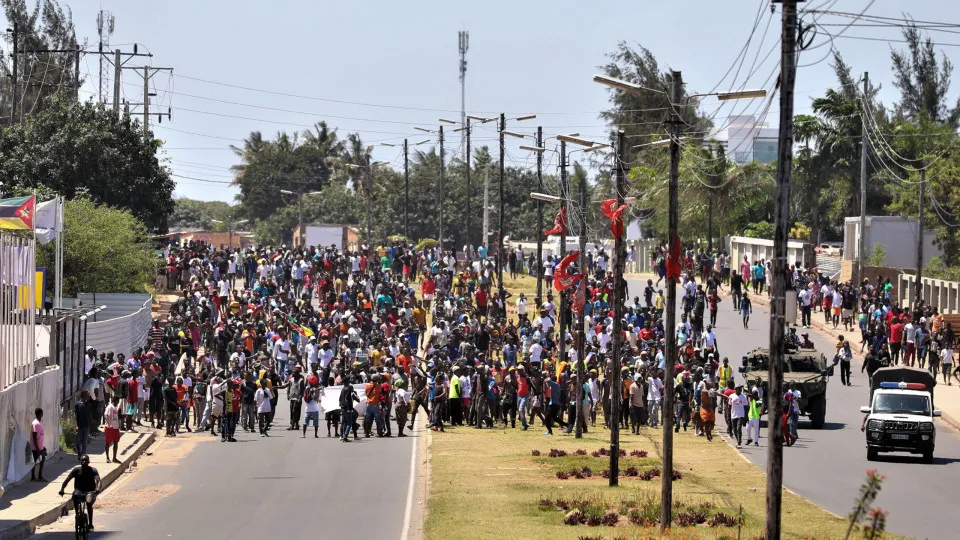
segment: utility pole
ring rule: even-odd
[[[676,280],[668,276],[666,283],[667,289],[666,298],[665,353],[662,407],[662,464],[661,487],[661,529],[665,530],[671,527],[673,503],[672,497],[674,400],[674,366],[677,359],[677,343],[673,336],[676,326]],[[670,164],[668,216],[668,256],[672,253],[675,240],[678,236],[678,195],[681,119],[676,107],[671,107]],[[683,90],[681,71],[672,71],[672,103],[677,104],[681,103]]]
[[[114,78],[113,101],[113,112],[119,112],[120,96],[121,88],[120,90],[122,68],[121,59],[121,49],[116,49],[114,54]]]
[[[10,125],[12,126],[16,121],[17,117],[18,87],[19,83],[18,76],[18,58],[19,54],[18,50],[19,42],[19,24],[14,22],[12,34],[12,47],[13,51],[12,66],[12,91],[11,110]]]
[[[565,290],[561,290],[559,293],[560,298],[558,303],[559,319],[559,336],[557,341],[558,349],[558,355],[557,363],[565,361],[566,355],[566,328],[568,323],[567,318],[567,306],[566,304],[567,294]],[[565,141],[560,141],[560,196],[561,212],[566,212],[569,218],[569,189],[566,170],[566,145]],[[561,260],[566,256],[566,230],[561,228],[559,243],[559,256]]]
[[[149,72],[149,67],[143,65],[143,130],[145,136],[149,136],[149,81],[150,77]]]
[[[614,309],[611,372],[611,379],[610,444],[609,487],[618,486],[619,468],[620,386],[621,388],[620,370],[623,342],[623,317],[626,286],[623,276],[625,257],[625,243],[623,238],[615,238],[614,250],[615,255],[613,303]],[[617,133],[616,158],[616,202],[618,209],[624,202],[624,195],[626,191],[624,167],[625,156],[624,149],[624,132],[621,128]]]
[[[505,298],[503,280],[503,263],[504,247],[505,225],[505,191],[504,187],[505,177],[505,151],[504,134],[506,118],[504,113],[501,113],[500,118],[499,143],[499,225],[497,256],[497,277],[501,301],[506,302]]]
[[[537,216],[537,245],[536,260],[537,282],[535,305],[538,307],[542,304],[543,274],[542,270],[543,260],[542,256],[543,234],[544,229],[543,220],[543,210],[541,201],[537,198],[536,202]],[[542,175],[543,151],[537,151],[537,191],[543,193],[543,180]],[[538,126],[537,131],[537,148],[543,148],[542,126]]]
[[[483,210],[482,237],[480,245],[489,248],[488,244],[489,232],[489,167],[491,163],[488,163],[484,169],[483,203]]]
[[[465,140],[466,146],[465,153],[466,175],[466,236],[467,256],[469,257],[470,246],[472,245],[472,216],[471,201],[472,197],[471,188],[471,128],[469,119],[464,118]],[[463,61],[465,66],[465,59]]]
[[[868,155],[868,130],[866,122],[866,116],[870,112],[865,108],[861,117],[861,152],[860,175],[860,212],[858,246],[857,251],[858,255],[857,260],[857,286],[864,278],[863,272],[865,253],[866,202],[867,163]],[[865,72],[863,78],[863,104],[867,103],[868,95],[869,73]]]
[[[405,180],[404,187],[404,236],[410,241],[409,230],[409,225],[408,218],[410,202],[409,201],[409,180],[408,157],[408,140],[404,138],[404,176]]]
[[[586,338],[585,317],[581,314],[576,320],[577,333],[579,333],[576,371],[577,375],[576,400],[576,430],[575,438],[582,438],[582,432],[584,427],[584,421],[582,417],[583,387],[586,377],[584,366],[586,351]],[[578,264],[580,273],[584,276],[584,282],[579,285],[586,288],[587,271],[586,256],[587,218],[588,213],[587,202],[587,177],[583,174],[580,184],[580,205],[581,213],[579,239],[579,248],[580,252]]]
[[[924,224],[924,217],[923,213],[925,192],[926,174],[926,167],[924,166],[920,171],[918,218],[917,266],[916,281],[916,301],[921,301],[923,297],[922,271],[923,265]]]
[[[372,201],[372,173],[371,156],[369,152],[368,152],[365,159],[365,168],[364,172],[365,178],[365,188],[367,195],[368,205],[368,212],[366,212],[366,219],[367,239],[368,249],[373,249],[372,244],[372,231],[371,220],[373,212],[369,210],[373,208]]]
[[[778,403],[782,394],[782,386],[785,340],[786,279],[790,184],[792,175],[794,96],[796,69],[797,0],[779,0],[782,6],[781,70],[780,77],[780,122],[778,148],[778,170],[775,194],[775,225],[772,292],[769,349],[768,396],[772,404]],[[779,420],[779,408],[771,405],[768,409],[768,436],[765,537],[771,539],[781,537],[781,526],[783,466],[782,424]]]
[[[444,192],[445,170],[444,145],[444,131],[442,123],[439,127],[439,148],[440,166],[439,189],[439,236],[438,240],[441,253],[444,247],[443,229],[444,213]]]
[[[163,71],[173,72],[173,67],[132,66],[121,66],[121,69],[129,69],[138,72],[142,70],[141,75],[143,79],[143,103],[139,104],[143,107],[143,130],[145,135],[149,136],[150,100],[151,94],[149,91],[149,84],[150,78],[158,72]],[[167,113],[151,113],[158,116],[158,121],[162,121],[162,117],[165,116],[169,119],[172,116],[169,108]],[[137,54],[135,46],[134,53],[130,56],[150,56]]]
[[[74,47],[74,102],[79,103],[80,78],[80,65],[79,67],[81,53],[81,49],[79,44],[75,42]]]

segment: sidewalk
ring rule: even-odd
[[[47,525],[57,520],[64,510],[73,506],[69,496],[73,488],[69,485],[63,498],[59,494],[60,487],[71,469],[78,464],[76,455],[61,452],[47,460],[43,474],[49,481],[45,483],[30,482],[28,478],[24,483],[9,488],[0,498],[0,540],[17,540],[30,537],[38,526]],[[148,427],[141,427],[137,433],[123,432],[119,444],[120,464],[106,463],[104,453],[104,440],[102,435],[91,440],[88,450],[92,466],[97,469],[101,477],[102,489],[106,488],[121,476],[154,441],[158,432]]]

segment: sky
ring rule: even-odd
[[[154,57],[131,59],[127,66],[173,67],[172,76],[160,71],[151,80],[153,110],[172,111],[172,119],[154,124],[156,136],[166,141],[163,154],[177,181],[176,195],[205,200],[232,201],[238,190],[228,186],[236,157],[228,148],[258,129],[268,138],[280,131],[301,131],[324,119],[344,136],[354,131],[375,148],[374,157],[402,170],[402,148],[380,145],[436,139],[413,128],[417,126],[435,129],[441,118],[459,121],[460,101],[458,30],[470,31],[466,85],[466,113],[480,116],[537,114],[537,119],[507,124],[509,130],[532,134],[540,124],[546,136],[577,131],[584,137],[606,142],[608,129],[597,113],[608,106],[608,90],[591,79],[620,41],[649,48],[663,68],[681,70],[689,92],[773,86],[779,56],[780,14],[771,15],[768,0],[733,0],[726,2],[686,0],[591,3],[575,0],[454,2],[437,0],[340,2],[300,0],[253,1],[249,0],[102,0],[60,1],[71,8],[78,35],[93,52],[97,47],[96,15],[100,9],[111,11],[116,21],[109,47],[130,50],[135,42]],[[887,106],[898,99],[890,74],[890,47],[903,48],[898,28],[845,26],[851,18],[806,13],[802,20],[825,25],[799,59],[795,113],[810,113],[810,100],[837,83],[830,66],[831,47],[839,50],[857,75],[868,70],[872,81],[882,85],[880,98]],[[906,2],[895,0],[807,0],[800,7],[899,17],[907,6],[915,20],[960,22],[960,3],[940,1]],[[728,115],[760,113],[763,100],[720,103],[707,97],[701,105],[721,126]],[[87,80],[80,98],[98,97],[98,59],[87,54],[80,63]],[[122,95],[131,102],[142,102],[142,78],[132,70],[123,72]],[[507,164],[533,168],[534,158],[518,147],[531,141],[508,139]],[[474,145],[496,144],[494,122],[474,129]],[[462,151],[460,135],[449,132],[445,144],[448,154]],[[749,39],[744,62],[736,79],[729,72]],[[960,43],[960,36],[934,32],[937,43]],[[951,58],[960,52],[957,46],[938,46]],[[766,121],[777,125],[777,99]],[[955,84],[949,100],[956,101],[960,84]]]

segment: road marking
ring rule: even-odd
[[[406,540],[408,537],[412,511],[414,490],[416,481],[416,465],[418,450],[417,437],[410,437],[411,445],[410,474],[404,519],[401,535],[401,540]]]

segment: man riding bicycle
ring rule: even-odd
[[[62,484],[59,494],[63,497],[66,487],[72,478],[74,481],[74,490],[72,496],[75,512],[78,512],[81,504],[86,501],[86,508],[90,531],[94,531],[93,520],[93,505],[96,498],[96,494],[100,491],[101,480],[97,469],[90,466],[90,458],[85,454],[80,456],[80,465],[73,468],[68,476]]]

